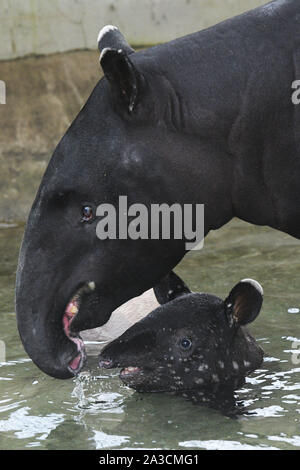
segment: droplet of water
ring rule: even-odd
[[[300,309],[298,308],[289,308],[288,311],[288,313],[292,314],[296,314],[300,313]]]
[[[75,387],[72,392],[71,396],[76,398],[78,401],[78,406],[79,408],[83,408],[87,406],[88,402],[88,400],[86,396],[85,395],[85,391],[84,387],[86,379],[88,380],[89,379],[88,375],[87,378],[83,373],[76,377],[75,380]]]

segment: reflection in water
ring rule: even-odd
[[[265,300],[262,313],[250,329],[267,354],[262,368],[246,379],[246,384],[234,395],[241,412],[234,420],[207,406],[196,405],[182,397],[164,394],[138,394],[123,386],[118,377],[118,371],[99,371],[96,359],[90,361],[85,371],[76,379],[68,381],[59,381],[46,376],[36,368],[26,355],[20,343],[13,310],[15,268],[18,248],[23,228],[0,226],[0,338],[6,345],[6,362],[0,362],[0,449],[19,449],[26,448],[49,449],[103,449],[118,448],[179,449],[300,449],[300,363],[296,363],[300,333],[300,315],[287,310],[300,309],[299,286],[299,265],[300,245],[298,241],[278,232],[254,227],[234,221],[231,225],[209,235],[203,252],[189,254],[179,267],[178,272],[194,290],[210,292],[223,297],[238,280],[251,277],[261,282],[265,291]]]

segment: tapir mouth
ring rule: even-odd
[[[122,367],[121,368],[120,375],[120,377],[138,374],[142,373],[144,369],[138,366],[129,366],[122,364],[117,361],[115,362],[114,360],[105,358],[104,356],[103,358],[101,353],[99,360],[99,367],[107,369],[118,368]],[[110,346],[109,344],[108,347]]]
[[[71,324],[75,317],[79,314],[80,308],[81,299],[83,294],[87,294],[95,289],[95,284],[93,281],[87,283],[80,287],[72,297],[68,303],[64,311],[62,323],[63,323],[63,328],[66,336],[70,340],[76,345],[77,349],[77,353],[69,363],[68,365],[68,369],[73,375],[77,375],[83,367],[86,361],[86,353],[84,343],[79,333],[74,333],[71,329]]]
[[[143,369],[139,367],[133,367],[129,366],[131,367],[122,368],[119,375],[121,379],[124,378],[134,377],[138,375],[143,373]]]
[[[116,362],[110,359],[103,358],[100,356],[99,366],[106,369],[121,368],[119,375],[120,380],[126,385],[136,389],[140,389],[141,385],[146,381],[151,383],[152,380],[148,381],[149,377],[153,377],[154,369],[150,367],[146,366],[141,367],[139,366],[130,366],[123,363]]]

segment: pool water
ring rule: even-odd
[[[264,365],[249,377],[244,387],[237,392],[237,399],[243,402],[245,413],[234,420],[204,406],[196,405],[180,397],[161,394],[139,394],[125,387],[118,378],[118,371],[105,371],[98,369],[96,357],[91,359],[81,376],[73,380],[59,381],[46,376],[33,364],[24,351],[17,332],[14,310],[14,284],[18,251],[24,226],[0,224],[0,449],[241,449],[300,449],[300,309],[299,280],[300,242],[286,235],[267,228],[259,228],[235,220],[225,227],[208,235],[203,251],[189,253],[176,270],[193,290],[213,293],[224,298],[240,279],[252,277],[262,283],[266,295],[261,314],[249,329],[266,352]]]

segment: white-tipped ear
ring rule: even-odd
[[[262,295],[264,295],[264,292],[262,287],[260,283],[257,281],[250,278],[248,279],[244,279],[240,282],[244,282],[252,284],[260,293]]]
[[[106,25],[100,30],[97,41],[100,54],[106,48],[118,50],[122,50],[126,55],[131,55],[134,51],[129,45],[124,37],[117,27],[112,25]]]
[[[118,31],[118,28],[116,26],[110,25],[105,25],[100,31],[98,35],[97,42],[99,47],[100,40],[101,41],[106,34],[112,31]]]
[[[252,279],[245,279],[241,281],[233,288],[225,302],[225,312],[229,321],[230,325],[245,325],[254,321],[258,315],[261,309],[263,301],[263,290],[260,284],[256,281]]]

